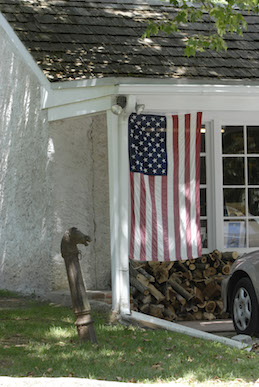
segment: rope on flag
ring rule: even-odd
[[[202,112],[194,114],[177,115],[169,116],[131,114],[129,118],[129,149],[130,171],[130,196],[131,200],[130,223],[130,240],[129,257],[136,260],[147,261],[168,261],[193,258],[201,256],[200,216],[200,149]]]

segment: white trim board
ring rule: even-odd
[[[133,311],[129,314],[122,314],[122,318],[127,321],[131,321],[141,323],[145,326],[160,328],[175,332],[177,333],[189,335],[189,336],[201,339],[218,342],[232,347],[240,349],[244,349],[250,352],[252,348],[251,346],[244,343],[227,338],[223,336],[219,336],[192,328],[175,323],[138,312]]]
[[[66,105],[77,103],[84,101],[91,101],[96,99],[115,95],[116,93],[116,87],[112,85],[108,85],[106,86],[94,86],[96,87],[89,86],[73,88],[72,87],[68,88],[52,88],[50,94],[46,95],[46,99],[43,101],[42,108],[45,109],[49,108],[60,107]]]
[[[102,98],[92,99],[87,101],[83,101],[55,107],[48,108],[48,121],[52,121],[79,116],[84,115],[96,114],[100,112],[104,112],[111,109],[112,101],[112,96],[107,96]]]

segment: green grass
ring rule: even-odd
[[[146,330],[135,327],[109,323],[108,315],[93,313],[98,344],[94,346],[90,343],[80,344],[74,324],[74,313],[68,308],[29,301],[25,308],[13,308],[8,310],[0,309],[0,375],[5,376],[63,377],[70,376],[94,379],[140,382],[145,383],[180,381],[186,383],[202,382],[207,384],[221,380],[228,383],[239,378],[239,385],[253,382],[259,378],[259,356],[255,353],[249,353],[228,347],[217,343],[196,339],[183,335],[161,330]],[[7,297],[9,293],[0,292],[0,299]]]

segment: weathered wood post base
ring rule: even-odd
[[[82,315],[78,316],[76,321],[75,324],[77,327],[78,334],[82,342],[89,341],[89,340],[93,343],[97,343],[97,340],[95,331],[93,323],[95,321],[92,319],[90,314],[86,314],[88,315]]]
[[[66,268],[69,284],[71,295],[73,309],[77,319],[75,323],[76,324],[79,336],[81,342],[90,341],[97,344],[97,340],[92,319],[90,313],[90,306],[85,288],[79,261],[79,251],[76,244],[84,244],[86,247],[91,240],[90,237],[84,234],[76,228],[74,227],[66,231],[61,242],[61,254],[65,261]]]

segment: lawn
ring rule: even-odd
[[[216,343],[193,338],[183,335],[161,330],[147,330],[132,326],[125,326],[118,323],[109,323],[109,315],[93,313],[98,344],[80,344],[74,324],[74,314],[69,308],[37,302],[29,299],[19,308],[19,297],[14,295],[18,307],[14,302],[10,309],[0,309],[0,375],[4,376],[61,377],[71,376],[84,378],[133,382],[151,383],[179,381],[191,384],[198,382],[208,385],[222,381],[228,385],[234,381],[242,386],[252,384],[259,378],[259,357],[257,353],[238,350]],[[0,291],[0,300],[11,298],[9,292]]]

